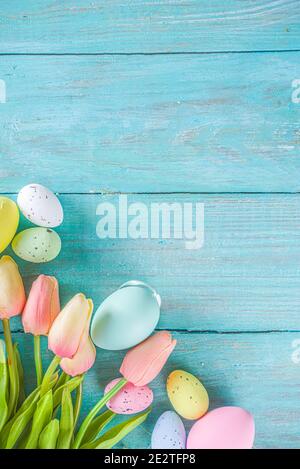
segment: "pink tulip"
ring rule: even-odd
[[[62,370],[69,375],[73,377],[84,373],[88,371],[93,365],[95,361],[96,357],[96,350],[94,345],[90,337],[89,332],[90,323],[91,317],[90,317],[86,324],[85,330],[82,335],[78,349],[75,355],[71,358],[63,358],[60,363]]]
[[[147,339],[143,342],[127,352],[121,365],[120,372],[126,380],[138,386],[144,386],[152,381],[160,372],[174,348],[176,344],[176,340],[172,340],[172,337],[170,333],[166,331],[162,331],[155,334]]]
[[[59,292],[58,283],[55,277],[40,275],[33,283],[22,316],[22,321],[25,332],[35,335],[48,335],[48,334],[53,322],[59,313],[60,311]]]
[[[93,365],[95,361],[96,357],[96,350],[94,345],[89,335],[86,340],[82,340],[76,353],[72,358],[63,358],[60,363],[62,370],[67,374],[73,377],[84,373],[88,371]]]
[[[0,320],[7,319],[22,313],[26,300],[23,282],[17,265],[11,257],[6,255],[1,257],[0,262]]]
[[[93,304],[92,300],[88,299],[81,292],[72,298],[63,309],[54,321],[50,330],[48,338],[48,348],[53,351],[53,353],[62,358],[72,358],[78,351],[81,339],[86,330],[87,325],[89,323],[93,309]]]

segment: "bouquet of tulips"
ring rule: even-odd
[[[147,418],[150,408],[114,426],[104,429],[116,416],[110,409],[103,411],[104,406],[125,386],[130,383],[135,386],[144,386],[153,380],[161,370],[176,344],[168,332],[159,332],[127,352],[120,368],[121,377],[111,389],[101,398],[80,423],[80,414],[83,396],[83,382],[85,373],[93,366],[96,358],[96,351],[89,333],[89,329],[93,306],[92,300],[88,299],[81,293],[74,296],[61,311],[60,305],[58,281],[53,277],[40,275],[33,284],[26,302],[24,286],[17,265],[11,257],[3,256],[0,260],[0,317],[2,321],[5,341],[0,340],[0,448],[51,449],[90,449],[111,448]],[[29,395],[25,396],[23,380],[23,370],[17,344],[13,344],[9,322],[10,318],[21,313],[24,331],[34,336],[34,357],[36,373],[36,387]],[[46,371],[43,367],[40,344],[40,336],[48,336],[48,348],[55,354]]]

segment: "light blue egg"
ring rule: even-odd
[[[178,415],[173,411],[166,411],[159,417],[156,423],[152,433],[151,442],[151,449],[185,449],[186,443],[186,433],[184,425],[182,421]]]
[[[92,322],[91,331],[91,335],[94,342],[98,347],[109,350],[120,350],[129,348],[134,346],[146,339],[154,330],[158,322],[160,314],[160,306],[161,302],[160,297],[152,287],[140,281],[131,281],[124,284],[107,298],[102,303],[96,312]]]

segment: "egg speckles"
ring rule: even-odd
[[[54,193],[45,187],[39,184],[29,184],[21,189],[18,195],[17,202],[20,209],[24,216],[33,223],[42,227],[57,227],[63,222],[63,209],[58,199]]]
[[[58,255],[61,249],[61,242],[60,238],[56,232],[52,230],[44,228],[32,228],[19,232],[12,242],[12,247],[16,255],[25,260],[35,263],[42,263],[51,261]]]
[[[151,449],[184,449],[186,441],[186,434],[185,429],[183,423],[178,415],[173,411],[165,411],[159,418],[156,423],[152,433],[151,442]]]
[[[151,389],[147,386],[138,387],[131,383],[127,383],[113,398],[108,401],[107,406],[109,409],[118,414],[133,414],[141,412],[151,405],[153,398],[153,393]],[[118,382],[121,378],[117,378],[112,381],[106,386],[105,390],[105,394],[111,390]]]
[[[209,400],[207,392],[203,385],[196,377],[189,373],[181,370],[174,370],[169,376],[167,380],[167,393],[172,405],[179,415],[187,419],[194,420],[200,418],[207,412],[209,404]]]
[[[6,197],[0,196],[0,253],[9,245],[15,234],[18,226],[19,220],[19,212],[17,206],[14,201]]]

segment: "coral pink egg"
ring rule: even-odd
[[[196,422],[192,427],[188,436],[187,443],[187,449],[251,449],[253,445],[255,433],[255,427],[252,415],[244,409],[237,407],[222,407],[209,412]]]
[[[143,386],[139,387],[131,383],[127,383],[115,396],[108,401],[107,406],[110,410],[118,414],[133,414],[138,413],[143,411],[150,406],[153,400],[153,393],[151,389],[147,386]],[[104,392],[105,394],[111,390],[119,381],[122,378],[117,378],[110,382],[106,387]]]

